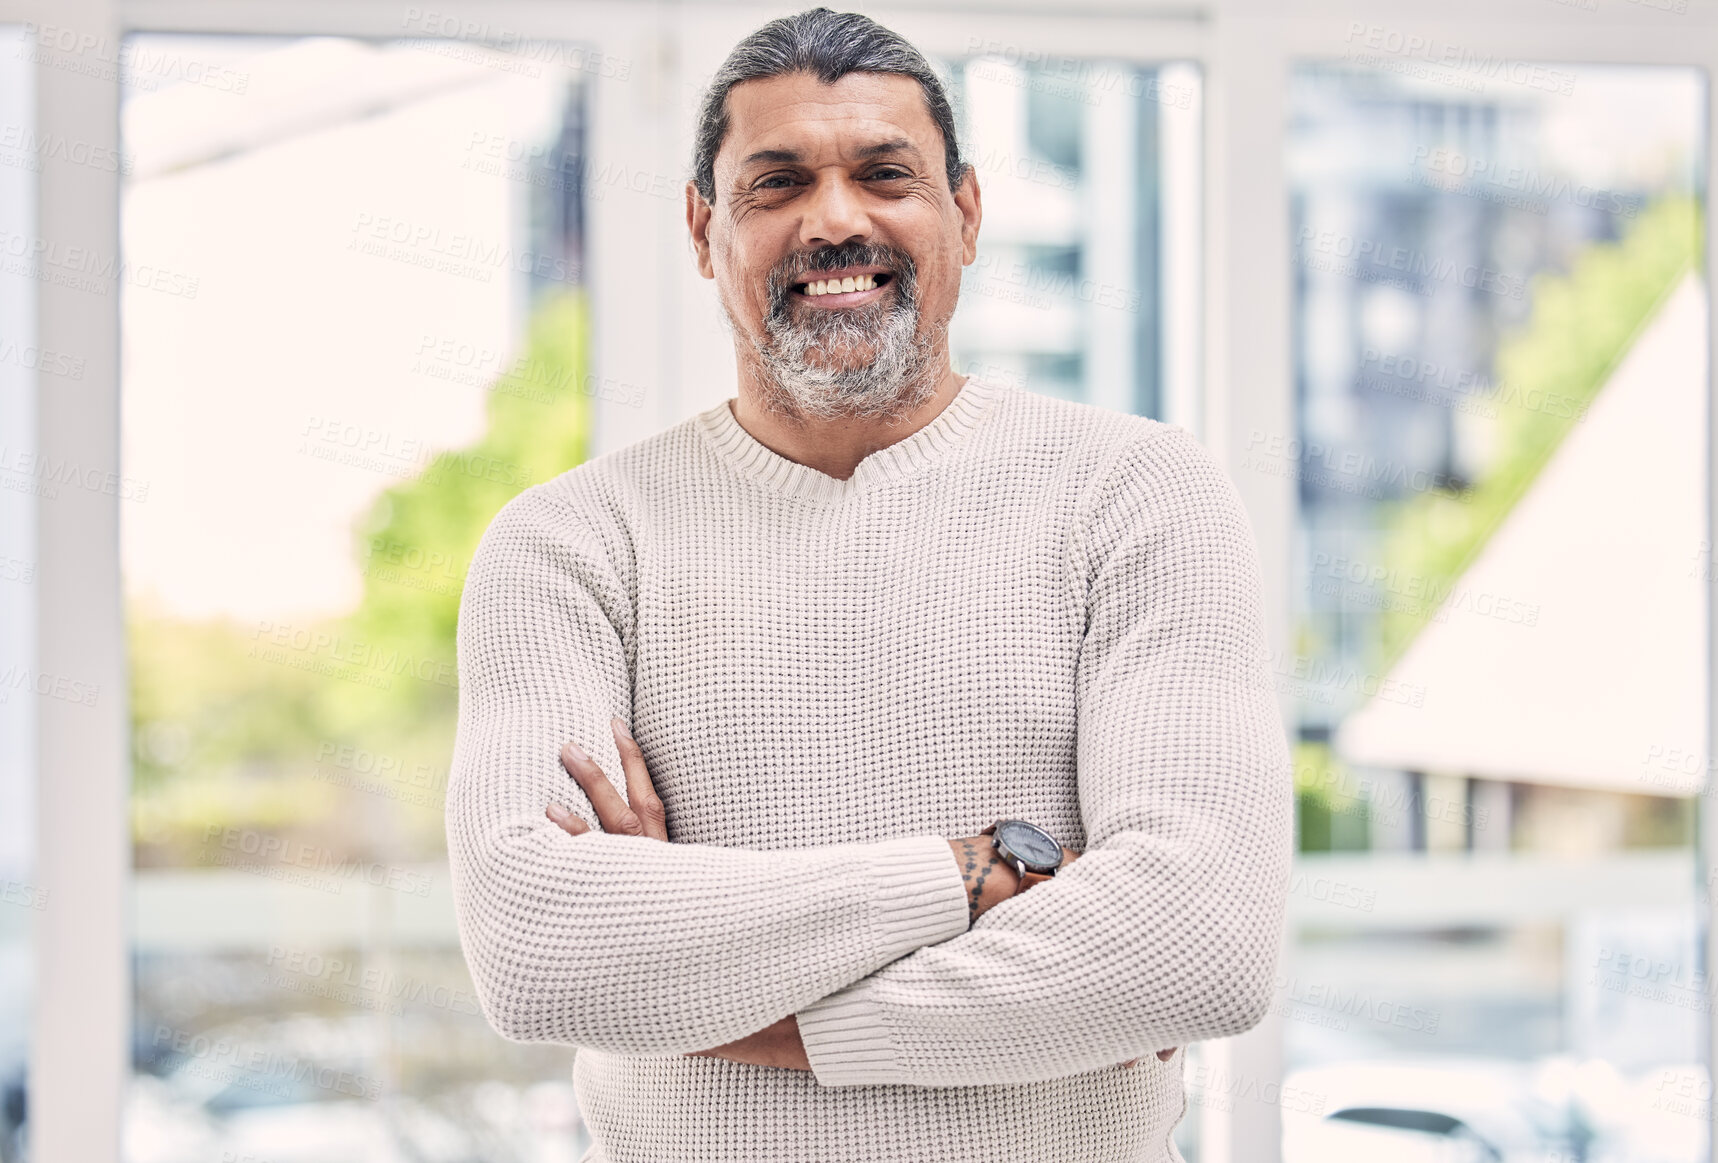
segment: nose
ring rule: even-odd
[[[871,234],[872,226],[863,205],[862,192],[846,174],[831,176],[819,175],[803,202],[800,239],[803,246],[840,245],[850,240],[863,240]]]

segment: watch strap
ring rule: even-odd
[[[1019,874],[1019,882],[1015,895],[1016,895],[1037,884],[1053,879],[1055,873],[1041,873],[1030,871],[1026,871]]]

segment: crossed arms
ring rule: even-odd
[[[546,487],[526,491],[496,517],[472,565],[459,621],[460,715],[448,801],[449,856],[463,948],[487,1019],[506,1038],[557,1041],[628,1055],[696,1054],[740,1042],[792,1020],[819,1084],[973,1085],[1040,1081],[1114,1066],[1123,1059],[1251,1028],[1269,1007],[1287,881],[1291,790],[1287,752],[1267,670],[1251,536],[1233,488],[1190,434],[1164,427],[1122,451],[1094,495],[1073,549],[1088,582],[1087,631],[1076,674],[1078,798],[1089,844],[1078,865],[970,923],[966,884],[945,837],[913,836],[817,848],[755,851],[599,831],[594,806],[552,759],[573,739],[609,774],[625,770],[608,720],[631,711],[632,603],[597,536]],[[568,802],[590,831],[575,836],[542,813],[549,802]]]
[[[666,812],[639,747],[622,720],[616,717],[610,721],[625,773],[625,799],[589,755],[571,742],[562,749],[561,762],[593,806],[605,833],[644,836],[667,842]],[[963,875],[970,922],[1020,890],[1017,871],[1000,858],[987,838],[982,835],[949,840],[949,846]],[[692,1053],[756,1065],[805,1070],[812,1069],[795,1016],[790,1015],[755,1033],[724,1046]],[[550,803],[544,813],[571,836],[585,835],[593,829],[560,803]],[[1067,869],[1082,853],[1068,849],[1060,868]],[[1174,1048],[1157,1052],[1159,1060],[1166,1060],[1174,1054]],[[1137,1058],[1122,1064],[1129,1068],[1137,1062]]]

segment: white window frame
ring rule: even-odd
[[[1282,135],[1288,70],[1299,59],[1340,59],[1349,20],[1383,23],[1486,51],[1541,61],[1698,66],[1707,72],[1710,127],[1718,59],[1718,5],[1696,0],[1680,15],[1617,0],[1601,0],[1602,13],[1542,0],[1332,0],[1319,4],[1281,0],[1086,0],[1071,8],[1027,10],[1013,0],[941,0],[932,7],[900,3],[867,8],[930,52],[960,56],[973,35],[1067,55],[1195,61],[1204,75],[1203,394],[1197,431],[1234,478],[1250,514],[1266,581],[1266,617],[1274,648],[1288,648],[1295,501],[1289,480],[1236,471],[1250,430],[1293,432],[1289,236]],[[67,490],[39,513],[37,670],[100,684],[96,708],[39,700],[38,882],[52,893],[35,932],[38,982],[29,1085],[33,1158],[101,1161],[119,1158],[121,1102],[129,1072],[130,954],[129,734],[118,547],[121,500],[96,490]],[[684,376],[731,365],[731,349],[709,323],[713,289],[694,276],[680,210],[664,215],[660,199],[610,198],[588,204],[595,376],[653,388],[643,409],[595,399],[600,447],[618,447],[683,417],[690,397],[677,389]],[[689,0],[678,9],[581,0],[435,4],[438,11],[523,35],[582,42],[634,62],[638,71],[621,87],[593,77],[592,155],[682,184],[691,121],[668,96],[696,87],[735,38],[764,20],[796,9]],[[402,37],[406,5],[382,0],[0,0],[0,22],[66,26],[114,44],[132,31]],[[39,344],[88,357],[80,393],[39,392],[39,454],[119,472],[118,298],[93,307],[86,293],[42,282],[38,292]],[[117,254],[119,179],[47,160],[39,173],[39,236]],[[90,144],[118,141],[118,90],[56,67],[36,68],[38,131]],[[1277,1159],[1281,1127],[1270,1106],[1198,1109],[1205,1163]],[[1251,1033],[1206,1047],[1229,1077],[1280,1078],[1281,1021],[1274,1014]],[[1718,824],[1703,812],[1698,836],[1705,867],[1718,851]],[[628,343],[611,342],[610,310],[626,310]],[[1718,186],[1718,152],[1707,141],[1707,190]],[[1708,921],[1708,964],[1718,964],[1718,927]],[[1718,245],[1708,228],[1706,270],[1718,270]],[[659,341],[638,343],[639,327],[650,326]],[[1708,444],[1718,449],[1717,407]]]

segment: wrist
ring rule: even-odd
[[[965,881],[970,923],[999,903],[1010,898],[1018,891],[1020,880],[1018,871],[998,854],[988,836],[981,835],[948,840]]]

